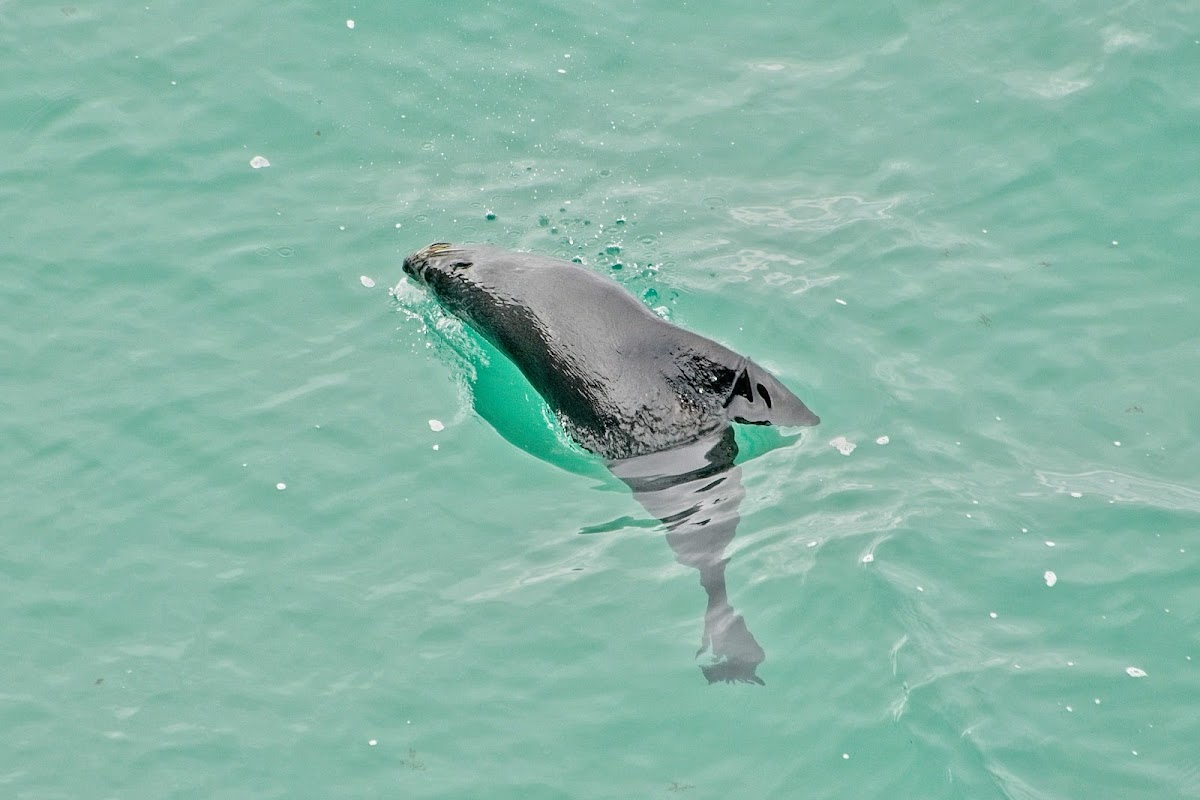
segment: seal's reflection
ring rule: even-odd
[[[732,427],[725,427],[722,431],[682,447],[607,463],[610,470],[632,489],[634,496],[649,513],[665,524],[667,541],[679,563],[696,569],[708,598],[700,650],[696,657],[707,656],[700,668],[710,684],[718,681],[764,683],[755,672],[766,656],[743,620],[729,604],[725,582],[726,550],[735,534],[739,518],[738,509],[744,495],[739,468],[734,465],[737,448]]]

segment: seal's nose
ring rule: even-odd
[[[409,255],[404,259],[402,267],[404,272],[415,279],[421,279],[421,271],[424,266],[424,261],[421,257],[421,253],[417,252]]]

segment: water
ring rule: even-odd
[[[1197,300],[1200,14],[1193,4],[866,5],[604,4],[272,5],[0,5],[1,386],[1,792],[11,798],[527,797],[1200,797],[1200,590]],[[560,439],[519,377],[464,333],[440,335],[416,289],[390,299],[404,253],[434,240],[481,241],[574,258],[616,279],[676,322],[750,355],[786,381],[824,421],[788,448],[760,447],[741,467],[746,496],[726,578],[732,601],[765,650],[761,686],[707,684],[696,665],[705,594],[626,489]]]

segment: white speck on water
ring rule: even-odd
[[[561,68],[560,68],[556,71],[560,74],[566,74],[566,70]]]
[[[1119,441],[1113,441],[1113,445],[1117,447],[1119,447],[1121,446],[1121,442]]]
[[[806,546],[809,548],[815,547],[819,544],[819,540],[813,540],[808,542]]]
[[[340,225],[339,228],[340,231],[345,231],[346,229],[347,228],[343,225]]]
[[[839,304],[844,306],[848,304],[847,303],[844,299],[839,298],[835,298],[835,302]]]
[[[1074,666],[1074,662],[1072,661],[1067,661],[1067,665],[1070,667],[1072,667]]]
[[[919,585],[916,588],[918,592],[924,592],[924,587]]]
[[[836,449],[842,454],[846,456],[850,455],[856,447],[856,445],[847,440],[844,436],[839,436],[831,440],[829,444]]]
[[[1046,584],[1048,587],[1052,587],[1056,584],[1057,580],[1056,574],[1052,571],[1046,571],[1043,576]]]
[[[870,563],[874,561],[874,557],[873,553],[867,553],[861,558],[862,563]]]
[[[399,229],[402,227],[402,223],[398,222],[396,222],[394,227],[397,229]]]
[[[988,232],[988,230],[986,229],[982,229],[982,233],[987,234]]]
[[[995,417],[996,421],[1002,421],[1002,418],[999,416],[997,416]]]
[[[376,284],[374,280],[368,276],[360,276],[360,281],[363,286],[367,288],[373,288]]]
[[[973,518],[973,515],[970,513],[966,513],[965,515],[968,519]]]
[[[1138,751],[1136,750],[1131,750],[1131,753],[1135,756],[1139,755],[1138,754]]]
[[[890,437],[886,435],[881,435],[883,436],[878,437],[875,441],[877,445],[887,445],[890,441]]]
[[[355,25],[355,21],[352,19],[347,19],[346,22],[346,27],[349,29],[354,29]]]
[[[993,611],[989,613],[989,617],[993,619],[995,619],[998,617],[997,613]]]
[[[1119,245],[1119,244],[1118,240],[1112,240],[1111,245],[1114,246],[1114,247]]]
[[[1048,540],[1043,543],[1048,547],[1055,547],[1056,545],[1057,544],[1053,541]]]
[[[430,429],[435,432],[439,432],[443,430],[445,426],[440,420],[434,419],[430,419],[428,422]]]
[[[851,756],[847,753],[843,753],[842,756],[842,757],[844,760],[848,760],[850,757]]]
[[[1022,533],[1028,533],[1028,528],[1022,527],[1021,530]]]
[[[1074,498],[1080,498],[1083,496],[1081,492],[1070,492],[1070,496]]]
[[[1101,699],[1099,698],[1094,698],[1094,702],[1096,705],[1100,705],[1101,703]]]
[[[377,744],[377,740],[373,739],[369,739],[371,740],[368,740],[368,745],[371,746],[376,746]]]
[[[256,155],[249,161],[251,168],[258,169],[271,166],[268,159],[260,155]]]
[[[1068,705],[1067,707],[1066,705],[1066,711],[1069,712],[1073,712],[1073,710],[1072,706]]]
[[[972,504],[976,505],[980,504],[978,500],[972,500]]]
[[[1135,666],[1131,666],[1126,668],[1126,673],[1131,677],[1137,678],[1146,677],[1147,673],[1143,670]]]
[[[276,484],[276,486],[277,490],[282,491],[286,489],[286,484],[282,482],[280,482]]]
[[[439,446],[438,444],[434,444],[433,446],[432,444],[432,449],[435,451],[439,450]]]

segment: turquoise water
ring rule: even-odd
[[[0,4],[0,353],[0,521],[0,795],[13,798],[312,797],[529,798],[1200,798],[1200,473],[1196,255],[1200,250],[1200,10],[1193,3],[1091,3],[1002,5],[673,3],[483,4]],[[486,242],[584,260],[684,326],[750,355],[790,385],[824,420],[788,447],[753,447],[741,470],[746,495],[727,573],[730,598],[766,652],[761,685],[707,685],[696,665],[705,594],[625,488],[561,440],[520,378],[406,283],[390,298],[405,253],[435,240]]]

